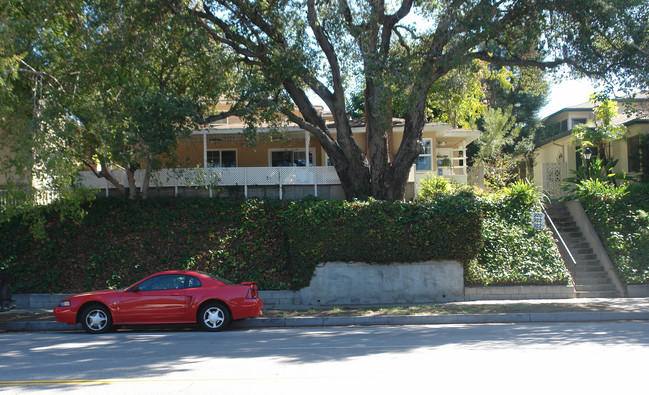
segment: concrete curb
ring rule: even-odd
[[[584,322],[641,320],[649,322],[649,312],[557,312],[555,313],[515,313],[493,314],[459,314],[428,316],[375,316],[371,317],[355,316],[283,318],[252,318],[234,322],[232,328],[242,329],[257,328],[323,327],[344,326],[416,325],[471,324],[500,323]],[[43,331],[82,331],[81,325],[71,325],[50,321],[25,321],[23,322],[14,322],[0,323],[0,332]]]

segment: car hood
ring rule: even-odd
[[[98,291],[91,291],[73,295],[72,297],[86,297],[91,296],[110,295],[115,294],[119,292],[121,292],[117,290],[102,290]]]

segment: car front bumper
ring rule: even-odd
[[[77,323],[76,320],[77,310],[70,307],[54,307],[54,316],[57,322],[65,323],[73,325]]]

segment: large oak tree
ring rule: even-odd
[[[370,196],[381,199],[403,199],[410,168],[422,150],[422,132],[426,118],[426,101],[432,85],[453,70],[465,66],[476,59],[498,66],[525,66],[546,69],[565,65],[572,71],[593,77],[615,74],[623,69],[628,72],[634,67],[626,62],[639,52],[631,43],[645,36],[634,17],[647,9],[647,0],[525,0],[438,0],[434,1],[334,0],[267,0],[263,1],[223,0],[187,1],[177,0],[173,2],[175,13],[192,15],[218,45],[227,45],[238,57],[242,78],[238,89],[229,96],[237,102],[236,111],[253,113],[264,107],[269,114],[278,110],[317,138],[336,168],[347,198]],[[354,142],[346,105],[347,93],[358,85],[365,87],[365,111],[368,145],[366,153]],[[396,85],[407,94],[403,139],[392,162],[388,153],[388,133],[391,123],[391,88]],[[333,114],[335,129],[330,128],[317,111],[310,91],[324,102]],[[626,51],[619,55],[606,40],[614,31],[616,39]],[[617,63],[603,65],[615,56]],[[292,113],[296,106],[300,115]]]

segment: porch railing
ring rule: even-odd
[[[51,191],[47,190],[37,190],[29,194],[19,194],[19,198],[14,196],[7,190],[0,190],[0,207],[7,206],[17,206],[27,201],[24,199],[29,199],[33,203],[37,205],[46,205],[52,202],[57,198],[57,194]]]
[[[280,199],[282,198],[282,187],[287,185],[296,186],[313,186],[316,197],[318,185],[339,185],[340,181],[334,168],[329,166],[314,166],[310,167],[244,167],[222,168],[187,168],[163,169],[152,171],[150,181],[151,187],[173,187],[178,195],[178,188],[189,187],[204,187],[211,189],[220,186],[244,186],[244,196],[248,197],[248,187],[255,186],[275,186],[279,187]],[[87,187],[105,189],[107,195],[114,186],[104,178],[98,178],[90,171],[82,171],[80,174],[81,184]],[[115,170],[110,173],[123,185],[128,185],[125,170]],[[145,172],[141,170],[135,170],[135,181],[137,186],[141,187]]]

